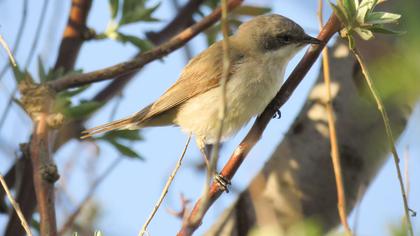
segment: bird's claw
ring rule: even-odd
[[[226,191],[226,193],[230,193],[229,192],[228,186],[231,185],[231,181],[220,174],[215,174],[214,177],[214,181],[218,184],[222,191]]]
[[[274,113],[273,118],[280,119],[281,117],[281,113],[280,109],[276,109],[275,114]]]

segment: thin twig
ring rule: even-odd
[[[222,74],[221,79],[219,83],[220,87],[221,104],[219,104],[220,108],[218,116],[219,121],[218,124],[216,136],[216,141],[213,146],[208,167],[206,179],[204,186],[204,191],[202,195],[201,207],[193,222],[187,222],[193,224],[196,219],[200,219],[204,213],[205,205],[208,203],[209,185],[214,174],[216,174],[217,165],[219,158],[220,141],[221,141],[223,130],[223,125],[227,111],[226,94],[226,83],[228,79],[229,75],[229,71],[231,66],[229,44],[229,32],[228,11],[227,0],[221,0],[221,7],[222,11],[221,22],[221,28],[223,36],[222,47],[223,45],[223,61]]]
[[[40,17],[36,28],[34,40],[32,42],[30,50],[27,58],[24,65],[25,70],[28,68],[31,63],[37,47],[41,33],[42,27],[44,24],[48,7],[49,0],[44,0],[44,1],[41,12],[40,13]],[[18,90],[18,85],[16,85],[9,97],[6,107],[4,110],[0,119],[0,129],[1,131],[3,125],[5,122],[7,115],[8,115],[13,103],[13,100]]]
[[[149,51],[144,53],[139,57],[126,62],[124,62],[99,70],[87,73],[75,75],[69,75],[59,79],[49,82],[50,87],[57,91],[61,91],[68,88],[72,88],[114,78],[114,77],[123,75],[140,69],[145,65],[170,53],[179,48],[203,30],[210,26],[219,19],[221,12],[220,8],[216,10],[199,22],[186,29],[166,43]],[[230,10],[241,4],[243,0],[230,0],[228,5]]]
[[[32,236],[29,225],[26,220],[17,202],[16,202],[11,194],[10,190],[7,185],[5,179],[4,181],[3,175],[0,174],[0,181],[3,188],[9,200],[16,212],[21,222],[21,224],[25,231],[28,236]]]
[[[23,0],[22,16],[16,37],[15,41],[12,47],[12,54],[16,55],[18,51],[22,37],[26,23],[27,15],[28,4],[28,0]],[[2,80],[4,75],[10,67],[9,68],[9,63],[6,63],[2,69],[0,73],[0,81]]]
[[[112,172],[119,164],[124,159],[121,157],[119,157],[113,161],[105,170],[104,172],[97,177],[91,186],[90,185],[89,191],[76,209],[66,220],[65,222],[59,231],[58,234],[60,236],[64,235],[71,227],[79,214],[81,213],[83,209],[87,204],[90,200],[97,189],[100,185]]]
[[[235,150],[226,164],[220,173],[223,178],[229,181],[231,180],[243,162],[250,151],[256,144],[261,137],[264,130],[273,116],[278,110],[290,97],[293,92],[302,80],[314,63],[325,45],[330,39],[341,27],[339,19],[334,15],[332,15],[317,37],[324,43],[311,46],[285,82],[276,96],[257,119],[251,129],[246,136]],[[223,192],[217,184],[213,182],[210,187],[209,202],[205,207],[205,212],[220,197]],[[201,224],[202,218],[197,221],[196,224],[183,225],[183,226],[178,233],[179,236],[191,235]],[[197,213],[201,200],[199,199],[196,203],[188,218],[193,219]]]
[[[345,188],[343,183],[343,179],[342,172],[338,142],[336,131],[334,113],[332,103],[331,85],[330,66],[328,53],[328,49],[324,48],[322,52],[323,77],[327,93],[326,109],[327,111],[329,132],[330,138],[331,152],[331,156],[335,178],[336,185],[337,191],[337,197],[338,211],[341,223],[345,230],[347,235],[352,235],[352,232],[349,226],[347,218],[346,205],[346,201]],[[323,0],[319,0],[318,19],[321,30],[323,26]]]
[[[1,34],[0,35],[0,43],[3,47],[7,53],[10,61],[13,67],[17,66],[16,65],[16,62],[10,49],[8,45],[5,41]]]
[[[148,218],[142,227],[142,228],[139,233],[138,236],[142,236],[147,232],[147,228],[150,223],[155,215],[160,206],[168,192],[169,188],[173,181],[175,176],[181,165],[191,139],[191,134],[190,134],[185,145],[181,155],[176,165],[168,179],[157,202],[154,207]]]
[[[410,216],[410,212],[402,175],[399,165],[400,158],[399,157],[395,145],[395,143],[390,124],[389,118],[382,101],[379,95],[375,86],[372,81],[367,68],[361,55],[356,47],[350,49],[355,56],[357,61],[360,66],[365,79],[367,84],[376,103],[379,111],[382,117],[388,141],[390,147],[394,162],[400,187],[403,202],[406,221],[409,233],[412,236],[414,235],[411,221]]]
[[[410,184],[409,167],[409,163],[410,155],[409,148],[410,147],[406,146],[404,154],[404,177],[406,190],[407,200],[409,200],[410,192]]]

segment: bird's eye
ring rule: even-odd
[[[283,41],[287,43],[288,42],[290,42],[290,37],[288,35],[284,35],[286,36],[283,36]]]

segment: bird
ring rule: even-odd
[[[235,134],[253,118],[261,114],[279,90],[283,82],[286,66],[293,56],[306,45],[313,44],[320,44],[321,41],[306,34],[303,28],[289,18],[276,14],[268,14],[255,17],[248,21],[241,24],[235,33],[229,37],[229,52],[231,65],[226,83],[226,111],[222,127],[221,140],[225,141]],[[133,130],[149,127],[175,125],[180,127],[184,132],[194,135],[198,146],[204,154],[206,145],[211,145],[218,141],[218,127],[220,123],[219,115],[222,96],[220,83],[223,69],[223,50],[222,41],[218,41],[190,60],[184,68],[176,82],[154,102],[133,115],[83,131],[82,140],[96,134],[113,130]]]

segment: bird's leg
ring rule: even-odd
[[[210,161],[210,157],[211,145],[210,148],[205,143],[204,139],[198,138],[197,137],[196,142],[198,147],[201,153],[205,164],[207,168],[208,171],[210,167],[210,166],[209,159]]]
[[[213,144],[206,144],[204,139],[197,138],[196,141],[201,153],[202,153],[207,169],[207,171],[210,171],[210,163],[211,153],[213,148]],[[227,179],[216,171],[213,173],[213,179],[219,186],[223,191],[229,192],[228,187],[231,183],[229,179]]]

